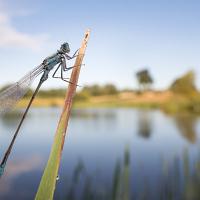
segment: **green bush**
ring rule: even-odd
[[[80,91],[82,92],[78,92],[75,96],[74,98],[74,102],[81,101],[87,101],[88,100],[90,96],[88,92],[86,91]]]
[[[38,94],[38,97],[46,98],[55,97],[65,97],[66,91],[65,89],[52,89],[50,90],[40,90]]]
[[[89,86],[85,86],[82,91],[87,93],[91,96],[95,96],[108,95],[113,95],[118,94],[118,91],[116,87],[112,84],[107,84],[103,86],[100,86],[96,84],[95,85]]]
[[[174,92],[175,93],[186,95],[190,95],[195,94],[197,93],[197,89],[195,85],[195,75],[193,71],[190,71],[181,77],[175,80],[170,87],[170,90]]]

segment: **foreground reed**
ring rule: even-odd
[[[54,140],[51,150],[50,156],[42,177],[35,199],[38,200],[49,200],[53,199],[56,183],[56,181],[60,164],[63,148],[65,140],[66,132],[70,115],[72,105],[72,101],[75,94],[81,67],[80,67],[82,63],[87,45],[88,39],[89,39],[90,31],[88,30],[85,34],[82,44],[75,62],[73,70],[71,75],[70,82],[74,84],[69,84],[66,95],[65,99],[65,103],[63,109],[57,129]]]

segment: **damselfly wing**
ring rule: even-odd
[[[8,112],[14,108],[16,104],[20,101],[20,99],[24,97],[24,96],[27,92],[30,86],[36,77],[40,75],[44,70],[44,68],[43,63],[28,73],[17,82],[13,84],[6,89],[1,92],[0,95],[0,114],[4,114]]]

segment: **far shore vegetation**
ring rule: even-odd
[[[196,88],[195,81],[195,73],[192,71],[190,71],[175,80],[169,87],[169,88],[163,91],[157,91],[152,89],[153,79],[150,74],[148,70],[145,69],[137,72],[136,77],[138,81],[139,88],[134,90],[135,89],[129,89],[119,90],[115,85],[111,84],[99,85],[97,84],[85,86],[79,89],[75,97],[74,102],[74,107],[84,108],[89,107],[134,107],[152,109],[160,109],[168,113],[180,113],[178,112],[193,113],[200,114],[200,91]],[[34,101],[33,106],[38,107],[48,107],[63,106],[66,89],[51,89],[49,90],[41,90]],[[33,91],[30,89],[23,99],[19,102],[18,107],[25,107],[27,104]],[[3,86],[0,91],[1,91],[8,86]]]

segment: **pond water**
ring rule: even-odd
[[[59,179],[56,186],[55,199],[76,200],[96,200],[159,199],[200,199],[200,118],[190,115],[185,115],[169,116],[157,110],[121,109],[104,109],[74,109],[70,121],[59,173]],[[57,108],[33,108],[28,116],[20,132],[6,166],[5,172],[0,181],[0,199],[10,200],[11,199],[34,199],[41,177],[49,155],[61,109]],[[0,156],[2,158],[9,144],[20,118],[20,114],[5,116],[0,118]]]

